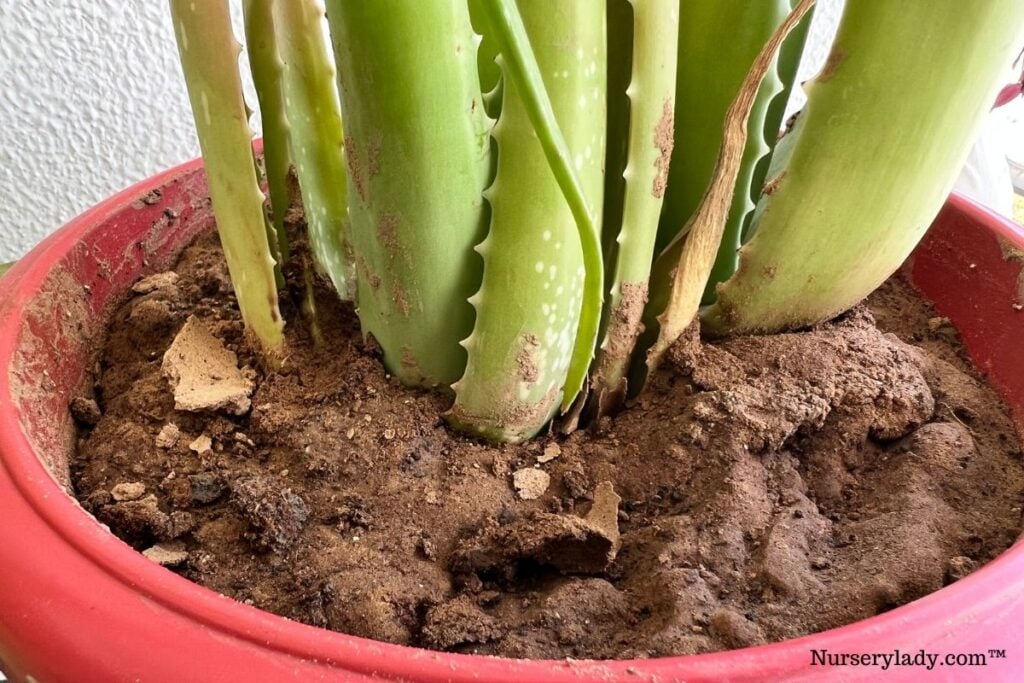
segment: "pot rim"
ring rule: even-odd
[[[834,629],[771,644],[721,652],[641,660],[518,660],[487,656],[442,653],[413,647],[383,643],[298,623],[240,603],[190,581],[150,561],[108,531],[61,488],[37,456],[22,430],[12,399],[8,373],[0,373],[0,466],[33,509],[67,544],[125,587],[192,621],[263,648],[297,658],[328,663],[340,670],[397,678],[416,676],[425,680],[521,680],[528,675],[550,681],[580,681],[581,677],[645,679],[754,672],[767,678],[774,671],[792,671],[795,662],[808,663],[811,648],[851,652],[891,650],[897,636],[917,633],[955,645],[951,626],[965,621],[962,613],[982,614],[1024,590],[1024,539],[1019,540],[997,558],[960,581],[886,613]],[[0,303],[0,367],[9,367],[16,351],[24,307],[51,272],[95,224],[102,223],[154,189],[201,170],[202,160],[196,159],[144,180],[98,204],[45,239],[3,276],[5,298]],[[1024,228],[955,192],[948,204],[1024,251]]]

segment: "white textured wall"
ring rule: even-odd
[[[132,183],[197,155],[198,151],[165,0],[0,0],[0,251],[0,262],[16,259],[52,230],[102,199]],[[823,0],[818,12],[822,29],[811,45],[812,62],[821,63],[840,0]],[[236,13],[241,0],[231,0]]]
[[[0,0],[0,242],[0,262],[16,259],[52,230],[97,202],[132,183],[199,154],[185,90],[177,62],[177,53],[166,0]],[[231,0],[236,9],[241,0]]]

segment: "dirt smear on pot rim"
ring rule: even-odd
[[[178,411],[161,367],[163,355],[190,315],[200,320],[238,359],[239,369],[260,367],[244,335],[216,236],[206,235],[185,251],[172,282],[137,294],[116,311],[101,355],[95,392],[102,414],[93,426],[83,425],[71,474],[82,505],[121,537],[170,569],[225,595],[302,622],[370,638],[451,651],[535,658],[641,658],[711,651],[790,638],[871,616],[952,583],[1008,548],[1020,533],[1024,466],[1011,421],[995,395],[968,367],[953,330],[899,282],[890,282],[858,310],[812,331],[703,344],[692,337],[677,344],[637,405],[584,434],[542,436],[526,444],[494,446],[454,434],[444,425],[445,397],[402,387],[384,371],[375,346],[362,340],[354,310],[323,289],[317,305],[327,346],[315,349],[298,317],[302,284],[282,294],[290,354],[279,373],[256,372],[251,411],[242,415]],[[513,486],[514,472],[542,471],[548,484],[527,501]]]

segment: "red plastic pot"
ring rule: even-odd
[[[872,680],[882,675],[877,667],[825,667],[812,665],[812,650],[840,653],[926,652],[985,654],[987,667],[940,667],[932,675],[945,680],[1015,681],[1024,677],[1024,542],[971,576],[912,604],[846,627],[775,645],[699,656],[623,662],[523,661],[444,654],[373,642],[305,626],[235,602],[189,582],[149,561],[105,530],[61,489],[74,435],[66,404],[87,376],[92,336],[103,327],[104,315],[140,275],[168,266],[185,243],[212,224],[201,167],[196,161],[142,183],[101,204],[44,241],[5,276],[0,287],[0,521],[0,668],[16,680],[77,683],[114,682],[381,680],[448,681],[681,681]],[[955,195],[905,269],[909,279],[957,326],[975,361],[1015,410],[1018,426],[1024,426],[1024,314],[1013,307],[1021,298],[1021,263],[1003,256],[1008,244],[1024,250],[1024,230]],[[886,671],[886,680],[918,681],[924,670],[904,666]]]

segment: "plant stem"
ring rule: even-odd
[[[247,110],[243,98],[238,63],[241,48],[232,32],[227,0],[170,0],[171,13],[207,175],[213,207],[231,278],[246,327],[261,348],[268,363],[273,366],[279,362],[284,343],[283,322],[279,310],[273,259],[271,255],[263,194],[258,183]]]

